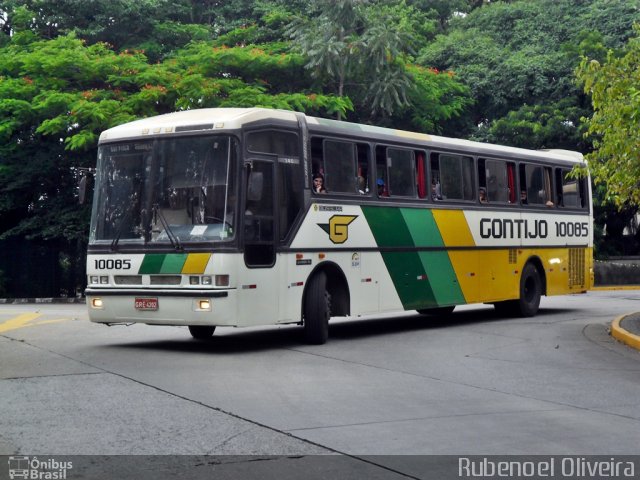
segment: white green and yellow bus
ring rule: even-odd
[[[86,293],[90,319],[103,324],[132,323],[188,326],[193,338],[210,338],[216,327],[300,324],[309,343],[323,344],[327,339],[329,318],[412,310],[425,314],[449,314],[458,304],[489,303],[506,315],[534,316],[543,296],[586,292],[593,283],[591,190],[588,178],[570,175],[575,166],[585,165],[580,153],[561,150],[535,151],[324,119],[288,111],[251,108],[183,111],[136,121],[107,130],[100,136],[87,265],[88,285]]]

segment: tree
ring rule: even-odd
[[[583,141],[584,127],[580,119],[584,113],[584,108],[575,104],[575,98],[569,98],[556,102],[550,102],[545,105],[524,105],[516,110],[512,110],[502,117],[492,122],[480,125],[471,138],[474,140],[516,146],[523,148],[536,149],[558,148],[572,150],[586,150],[587,144]]]
[[[141,117],[187,108],[226,106],[262,106],[306,111],[319,116],[334,115],[352,108],[349,100],[314,92],[308,88],[311,82],[306,74],[301,56],[249,47],[218,47],[206,42],[193,43],[159,63],[151,63],[141,50],[126,50],[119,53],[105,43],[87,45],[73,34],[42,40],[28,28],[21,31],[14,22],[12,35],[0,50],[0,192],[0,239],[18,238],[46,241],[51,252],[57,252],[75,274],[65,291],[74,291],[84,280],[83,261],[88,229],[88,206],[78,206],[76,183],[79,169],[95,165],[96,146],[99,133],[112,126]]]
[[[621,207],[631,205],[640,205],[640,36],[640,25],[635,30],[636,36],[629,40],[622,56],[618,56],[611,50],[604,63],[584,57],[576,73],[584,86],[584,91],[591,96],[594,112],[588,122],[588,134],[593,140],[594,151],[587,156],[594,181],[606,185],[606,199]]]
[[[523,120],[537,131],[548,130],[544,145],[566,144],[566,132],[564,128],[558,130],[559,136],[555,138],[549,123],[549,113],[564,125],[575,124],[577,133],[581,130],[575,120],[590,114],[591,108],[585,96],[574,80],[574,71],[583,53],[602,55],[602,46],[617,48],[628,39],[631,22],[640,18],[640,1],[612,2],[605,0],[541,0],[534,2],[520,0],[511,2],[491,2],[449,22],[449,30],[421,49],[417,62],[426,67],[455,71],[458,79],[470,88],[475,103],[469,111],[468,121],[460,135],[489,140],[494,133],[506,144],[521,146],[529,145],[518,128],[504,127]],[[578,142],[573,149],[587,146],[575,135]],[[510,130],[514,132],[513,138],[507,135]]]
[[[411,33],[398,19],[392,5],[375,5],[377,11],[370,7],[370,0],[321,0],[314,3],[309,16],[298,19],[291,24],[289,33],[294,42],[294,47],[307,58],[306,66],[312,71],[315,78],[321,80],[328,78],[335,83],[335,91],[339,97],[346,96],[346,91],[364,87],[366,91],[364,95],[372,113],[379,111],[392,114],[396,107],[407,105],[407,91],[412,84],[403,66],[412,41]]]

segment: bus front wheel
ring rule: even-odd
[[[213,336],[216,326],[210,326],[190,325],[188,327],[190,333],[194,339],[205,340],[210,338]]]
[[[321,272],[313,276],[308,284],[304,302],[304,330],[306,341],[311,344],[325,344],[328,338],[328,324],[330,316],[330,295],[326,288],[326,283],[327,279],[325,273]]]

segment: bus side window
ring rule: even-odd
[[[412,150],[390,148],[386,148],[386,159],[388,171],[388,190],[390,196],[412,197],[415,198],[416,194],[415,166],[414,153]]]
[[[439,169],[441,189],[442,199],[453,200],[475,201],[474,186],[473,159],[470,157],[452,154],[437,154],[437,158]]]
[[[272,130],[264,130],[262,131],[250,132],[247,136],[247,148],[250,152],[261,153],[276,154],[280,156],[299,157],[299,143],[297,134],[291,132]]]
[[[430,185],[431,192],[431,196],[432,200],[442,200],[442,195],[440,179],[440,173],[438,155],[439,154],[431,154],[430,161],[430,169],[431,187]]]
[[[520,178],[521,198],[522,204],[536,205],[552,207],[554,206],[552,199],[551,174],[551,168],[530,164],[520,164]]]
[[[323,193],[332,193],[358,195],[367,195],[370,189],[370,145],[363,143],[357,143],[314,136],[311,140],[311,151],[312,175],[322,177],[324,188]]]
[[[416,165],[416,179],[418,196],[421,200],[427,198],[428,193],[427,184],[426,168],[425,159],[425,152],[419,151],[415,151]]]
[[[483,159],[478,159],[478,171],[480,188],[484,188],[486,197],[484,201],[480,198],[481,203],[514,203],[514,190],[513,165],[501,160]]]
[[[357,193],[364,196],[370,192],[369,182],[370,182],[369,176],[370,168],[370,147],[366,144],[356,144],[357,154],[357,172],[356,185]]]
[[[331,140],[324,140],[323,145],[324,172],[325,187],[328,193],[355,193],[355,189],[354,185],[356,176],[356,148],[355,143]]]
[[[382,146],[376,146],[376,172],[375,176],[376,180],[376,185],[377,193],[378,197],[389,197],[388,182],[388,174],[386,158],[386,148]]]
[[[583,178],[575,178],[571,177],[571,169],[565,169],[557,168],[555,171],[556,174],[555,178],[556,194],[557,202],[560,207],[579,208],[583,208],[585,204],[584,197],[585,191]]]

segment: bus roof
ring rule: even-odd
[[[259,108],[207,108],[181,111],[146,118],[123,124],[104,131],[100,137],[100,142],[138,138],[147,136],[189,131],[222,129],[229,130],[241,128],[245,124],[272,119],[296,122],[295,112],[290,111]]]
[[[245,125],[272,121],[297,123],[297,115],[294,111],[260,108],[208,108],[182,111],[142,119],[117,126],[102,132],[99,142],[107,142],[182,132],[216,130],[231,130],[238,129]],[[365,139],[373,137],[389,141],[402,141],[413,140],[432,148],[451,149],[482,155],[506,155],[512,157],[558,160],[574,163],[580,163],[584,161],[581,153],[574,151],[556,149],[544,150],[532,150],[420,133],[321,118],[305,116],[310,131],[349,135]]]

